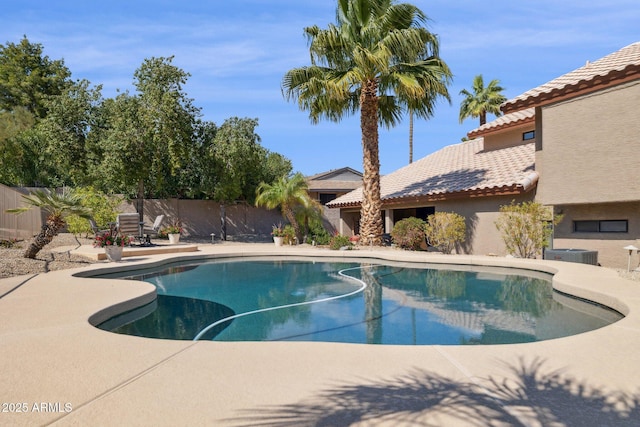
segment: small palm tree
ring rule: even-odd
[[[303,236],[309,236],[310,230],[312,225],[322,225],[322,214],[323,208],[319,201],[309,198],[309,205],[299,205],[293,210],[298,224],[301,224],[302,232]]]
[[[301,242],[302,238],[300,227],[295,215],[295,207],[300,206],[307,207],[311,205],[312,201],[308,193],[308,185],[306,180],[301,173],[297,173],[291,177],[283,176],[272,184],[261,183],[257,189],[256,206],[263,206],[269,209],[274,209],[280,207],[283,215],[287,219],[294,229],[298,241]]]
[[[483,77],[481,74],[476,76],[473,81],[473,94],[465,89],[461,90],[460,94],[465,96],[461,104],[459,116],[460,124],[467,118],[470,117],[474,118],[479,117],[480,123],[480,127],[486,123],[486,113],[494,114],[498,118],[501,114],[500,105],[508,99],[500,93],[505,89],[499,85],[499,80],[495,79],[490,82],[485,88],[484,84]]]
[[[66,190],[61,193],[57,193],[54,191],[48,192],[41,190],[37,190],[28,195],[22,196],[28,206],[7,210],[7,212],[18,214],[25,212],[35,207],[42,209],[47,215],[46,220],[41,229],[25,252],[24,257],[34,259],[39,251],[52,241],[53,239],[66,224],[65,218],[70,215],[74,214],[84,218],[90,218],[91,213],[89,209],[82,205],[82,197],[71,190]]]

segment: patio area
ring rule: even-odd
[[[311,247],[276,247],[272,244],[225,243],[221,244],[198,244],[193,251],[176,253],[132,253],[118,263],[98,263],[82,268],[0,280],[0,359],[3,365],[0,380],[0,425],[220,425],[227,426],[460,425],[483,426],[638,425],[640,418],[640,283],[623,279],[614,270],[575,263],[474,256],[447,256],[387,249],[359,249],[355,251],[332,251]],[[160,340],[113,334],[91,326],[89,319],[95,323],[155,299],[155,287],[143,282],[74,277],[74,274],[163,264],[169,261],[206,257],[247,257],[261,255],[291,255],[315,257],[348,257],[470,265],[514,267],[554,273],[555,289],[606,305],[627,316],[611,326],[571,337],[527,344],[484,346],[407,346],[290,342],[202,342]]]

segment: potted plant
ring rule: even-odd
[[[170,244],[175,244],[179,243],[180,236],[183,231],[180,221],[176,221],[171,225],[165,227],[161,230],[161,234],[166,235],[169,239]]]
[[[277,246],[282,246],[285,234],[285,232],[281,224],[277,225],[279,226],[274,225],[272,228],[272,232],[271,233],[273,237],[274,243]]]
[[[129,246],[133,240],[132,236],[122,235],[112,226],[109,230],[96,234],[93,246],[95,247],[104,248],[108,260],[116,262],[121,260],[124,246]]]

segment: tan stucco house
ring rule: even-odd
[[[308,188],[308,192],[311,198],[319,202],[323,208],[323,215],[326,221],[325,226],[331,233],[338,229],[340,221],[340,211],[335,209],[329,209],[326,205],[337,198],[346,194],[361,186],[363,174],[356,170],[349,167],[338,168],[306,177]]]
[[[500,206],[515,201],[535,200],[563,214],[563,220],[555,229],[553,247],[598,250],[600,263],[605,266],[626,267],[627,259],[623,247],[630,244],[639,246],[640,228],[640,41],[511,99],[502,106],[503,116],[470,132],[470,141],[448,146],[420,160],[381,178],[381,188],[386,232],[390,232],[395,222],[407,216],[426,217],[435,211],[453,211],[466,217],[468,233],[464,253],[505,255],[505,250],[495,225]],[[346,234],[357,233],[362,192],[358,189],[330,202],[327,206],[340,209],[339,232]]]

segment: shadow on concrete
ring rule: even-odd
[[[539,359],[528,363],[522,362],[517,366],[507,366],[510,375],[501,378],[493,377],[477,382],[457,382],[434,373],[418,369],[402,377],[370,384],[343,384],[323,391],[311,400],[289,405],[246,410],[247,415],[225,421],[241,426],[266,426],[277,427],[300,426],[344,426],[360,422],[367,425],[385,420],[390,425],[438,426],[436,414],[443,414],[457,425],[481,426],[498,425],[521,426],[539,425],[544,426],[638,426],[640,421],[640,394],[606,392],[581,381],[566,376],[560,371],[547,371]]]

